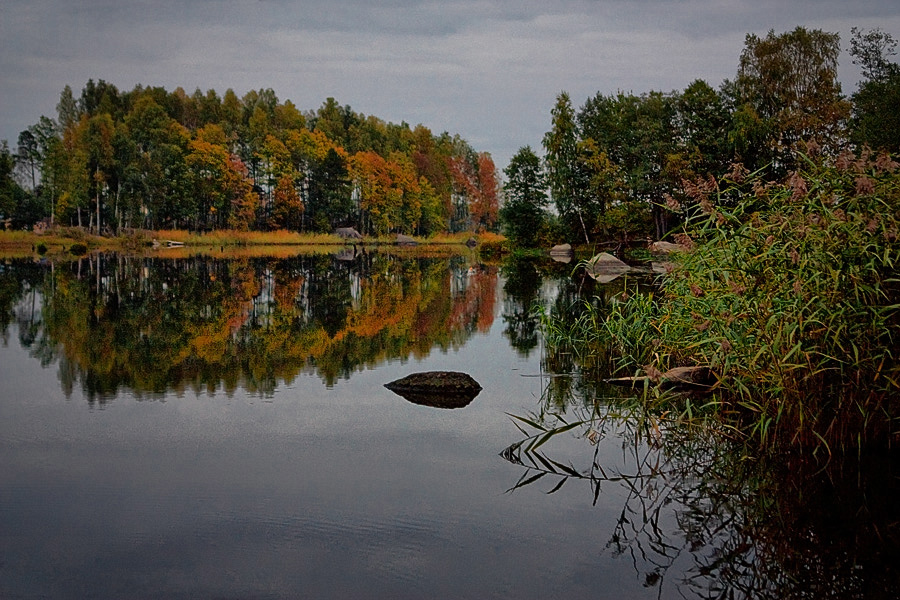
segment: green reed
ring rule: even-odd
[[[675,255],[657,293],[636,293],[602,311],[588,309],[570,331],[553,331],[552,319],[544,319],[551,348],[565,339],[585,353],[611,354],[611,369],[629,374],[642,371],[652,374],[675,366],[709,365],[722,379],[714,396],[721,412],[746,436],[768,446],[786,444],[829,450],[836,444],[897,441],[900,412],[900,365],[896,347],[900,331],[900,280],[897,275],[900,247],[900,165],[887,156],[845,154],[826,164],[808,159],[803,169],[782,182],[768,182],[737,167],[725,179],[687,186],[694,200],[684,233],[676,236],[689,250]]]

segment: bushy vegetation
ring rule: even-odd
[[[900,411],[900,359],[896,351],[900,330],[900,280],[897,276],[900,248],[900,165],[886,154],[863,153],[858,156],[846,153],[824,163],[805,156],[802,168],[781,182],[766,181],[759,173],[749,174],[738,166],[719,182],[707,181],[693,188],[698,208],[678,238],[689,249],[673,257],[657,294],[634,294],[623,303],[613,303],[607,314],[589,310],[575,328],[566,332],[581,348],[610,357],[613,368],[655,376],[674,366],[709,365],[721,379],[712,404],[743,434],[764,443],[819,446],[896,439]]]
[[[78,242],[71,245],[69,250],[72,255],[77,256],[81,256],[85,255],[88,251],[88,247],[82,243]]]
[[[900,86],[900,67],[889,60],[896,43],[890,35],[878,30],[854,32],[849,51],[864,73],[857,92],[848,97],[842,93],[837,70],[841,46],[838,34],[798,27],[782,34],[771,31],[763,37],[748,33],[737,63],[735,77],[715,87],[698,78],[682,90],[663,92],[597,94],[586,99],[579,109],[567,92],[561,92],[550,110],[550,129],[542,139],[543,155],[538,176],[550,193],[546,201],[555,214],[528,206],[500,213],[507,230],[531,232],[542,229],[534,224],[536,217],[546,224],[556,220],[561,226],[550,238],[575,244],[610,240],[659,239],[682,224],[683,214],[666,209],[670,202],[686,205],[692,202],[689,181],[724,174],[732,162],[740,162],[752,171],[761,170],[777,181],[801,167],[797,152],[805,142],[814,141],[825,154],[835,156],[850,144],[900,152],[900,124],[896,109]],[[519,246],[546,242],[527,236],[518,241],[511,237]],[[517,197],[507,194],[507,206]]]

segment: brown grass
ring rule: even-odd
[[[268,232],[220,230],[200,234],[182,230],[136,231],[116,237],[94,236],[80,229],[59,227],[42,235],[26,231],[0,231],[0,257],[7,258],[37,256],[38,245],[43,244],[47,249],[46,254],[51,256],[67,253],[72,244],[78,242],[85,244],[90,251],[152,252],[160,256],[183,256],[187,253],[234,256],[238,247],[242,256],[287,256],[310,253],[302,248],[318,246],[325,253],[354,242],[331,234],[290,232],[282,230]],[[430,237],[416,237],[421,252],[422,247],[437,251],[436,247],[463,246],[473,235],[479,244],[504,240],[503,236],[493,233],[440,233]],[[394,234],[355,242],[361,245],[395,246],[396,238]],[[183,243],[184,248],[167,248],[168,241]],[[403,251],[416,252],[414,247]],[[155,249],[152,242],[159,242]]]

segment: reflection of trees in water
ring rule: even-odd
[[[455,259],[407,259],[371,253],[346,262],[327,255],[274,259],[215,260],[201,257],[167,260],[106,254],[44,268],[19,261],[5,266],[0,275],[0,306],[7,320],[1,330],[6,333],[15,306],[20,316],[27,312],[29,291],[35,292],[38,316],[31,326],[19,319],[21,343],[47,364],[57,359],[62,387],[69,394],[78,382],[91,400],[109,397],[124,387],[140,395],[174,391],[245,387],[253,393],[271,393],[279,381],[290,381],[302,373],[317,373],[329,386],[358,369],[392,358],[427,355],[434,347],[447,349],[461,346],[474,331],[486,331],[492,319],[497,275],[494,267],[468,266]]]
[[[524,435],[501,453],[504,458],[523,468],[511,491],[535,488],[552,495],[568,483],[586,486],[585,499],[609,507],[610,499],[625,496],[617,517],[609,523],[604,552],[630,562],[642,586],[655,589],[656,597],[717,598],[900,598],[900,476],[897,449],[871,448],[866,456],[841,456],[837,447],[830,458],[782,454],[771,457],[737,442],[716,424],[699,420],[703,400],[673,397],[665,409],[649,415],[639,402],[602,383],[615,367],[614,358],[598,340],[571,341],[571,333],[592,330],[572,327],[580,318],[606,314],[611,304],[648,280],[617,281],[601,286],[580,280],[576,277],[561,280],[558,294],[547,306],[548,324],[560,334],[542,359],[543,371],[548,374],[539,413],[515,419]],[[527,304],[515,296],[503,316],[520,340],[527,339]],[[535,276],[526,267],[509,271],[524,278]],[[589,298],[595,310],[586,312],[584,298]]]
[[[611,282],[603,284],[596,282],[580,265],[568,277],[559,281],[557,295],[547,307],[541,323],[546,336],[547,350],[542,357],[543,371],[555,375],[548,382],[543,395],[548,404],[562,409],[576,397],[591,402],[612,391],[597,386],[597,381],[624,374],[617,371],[620,364],[616,353],[612,351],[603,332],[606,328],[603,322],[614,304],[633,294],[643,293],[654,288],[654,278],[643,274],[621,277]]]
[[[522,355],[527,357],[533,349],[537,347],[539,340],[539,307],[542,300],[540,295],[543,279],[538,270],[536,258],[512,256],[503,265],[502,272],[506,279],[503,288],[505,296],[502,318],[505,325],[504,334],[509,340],[511,345]]]
[[[624,414],[618,403],[598,404],[572,398],[564,422],[559,416],[560,407],[545,402],[543,412],[518,420],[524,437],[501,454],[524,469],[513,490],[535,485],[553,493],[571,480],[587,484],[587,498],[596,502],[604,491],[616,498],[615,487],[626,492],[619,518],[610,524],[605,551],[630,562],[644,587],[658,587],[658,597],[721,598],[896,598],[900,589],[900,478],[897,449],[874,449],[866,456],[833,457],[828,461],[794,455],[763,457],[707,424],[683,421],[659,415]]]
[[[15,321],[19,328],[19,336],[24,345],[33,341],[40,322],[39,308],[37,296],[38,290],[44,279],[44,270],[39,263],[31,261],[21,261],[21,269],[16,265],[10,262],[0,263],[0,339],[7,344],[8,326]]]

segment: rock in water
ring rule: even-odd
[[[589,275],[601,284],[605,284],[610,282],[624,274],[633,271],[631,267],[619,259],[608,253],[604,252],[594,256],[586,264],[587,271]]]
[[[569,243],[553,246],[550,251],[551,258],[557,262],[568,263],[572,260],[574,253],[572,246]]]
[[[389,383],[384,386],[409,401],[417,404],[441,408],[461,408],[468,405],[478,394],[483,389],[472,377],[465,373],[444,371],[427,372],[415,373]]]
[[[687,252],[688,248],[685,246],[680,244],[664,241],[658,241],[651,244],[648,249],[652,254],[670,254],[676,252]]]

